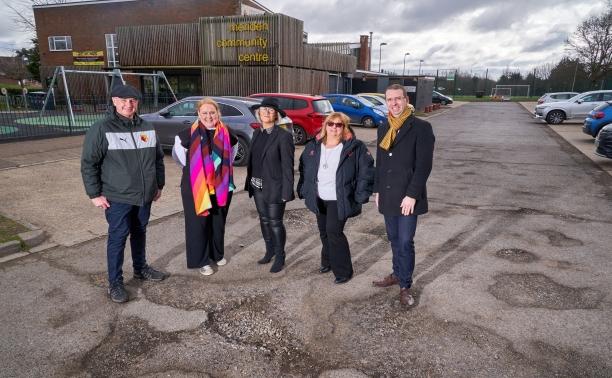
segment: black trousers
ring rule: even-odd
[[[264,198],[263,192],[258,189],[254,189],[253,195],[259,216],[262,234],[266,247],[266,257],[270,257],[275,256],[276,259],[282,259],[284,262],[285,256],[286,230],[283,223],[283,219],[286,203],[267,203]]]
[[[227,202],[225,206],[221,207],[217,205],[217,200],[215,195],[211,195],[211,200],[212,206],[207,216],[196,216],[193,196],[190,190],[182,190],[181,192],[183,203],[185,223],[185,233],[187,265],[188,268],[199,268],[211,264],[211,260],[215,262],[221,260],[224,256],[224,239],[226,220],[233,192],[229,192]]]
[[[343,231],[346,221],[338,219],[337,201],[326,201],[318,198],[317,203],[319,211],[317,215],[317,222],[322,243],[321,260],[321,266],[326,267],[331,267],[332,271],[336,277],[350,278],[353,274],[353,270],[348,241]]]

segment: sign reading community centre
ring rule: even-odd
[[[269,41],[266,34],[257,34],[253,35],[253,32],[269,32],[270,28],[268,22],[245,22],[241,23],[231,23],[227,24],[228,31],[232,32],[235,38],[220,38],[215,41],[216,47],[221,49],[232,48],[248,48],[250,52],[239,52],[237,56],[238,63],[257,62],[267,63],[271,60],[269,54],[265,51],[268,47]]]

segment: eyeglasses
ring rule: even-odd
[[[267,107],[259,107],[260,111],[267,113],[271,113],[277,111],[273,108]]]
[[[328,121],[327,123],[326,121],[326,126],[329,127],[343,128],[344,127],[344,123],[340,122],[334,122]]]

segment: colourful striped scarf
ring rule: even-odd
[[[189,151],[190,167],[190,179],[196,214],[200,216],[207,216],[212,205],[210,195],[216,195],[218,206],[225,206],[227,202],[228,192],[235,189],[233,182],[233,171],[231,161],[232,148],[230,142],[230,136],[226,126],[221,121],[217,123],[212,142],[208,143],[208,135],[203,125],[196,121],[191,127],[191,142]]]

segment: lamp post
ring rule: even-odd
[[[420,59],[422,60],[419,60],[419,77],[421,74],[421,66],[424,61],[425,60]]]
[[[405,74],[406,58],[406,56],[410,55],[409,51],[408,53],[407,51],[404,55],[403,66],[402,76],[406,75]]]
[[[574,89],[574,88],[576,77],[579,61],[580,60],[576,59],[576,63],[575,70],[573,77],[573,80],[571,90],[573,93]]]
[[[381,64],[382,50],[382,46],[387,45],[387,43],[385,42],[381,42],[379,45],[379,72],[383,72],[381,70]]]

